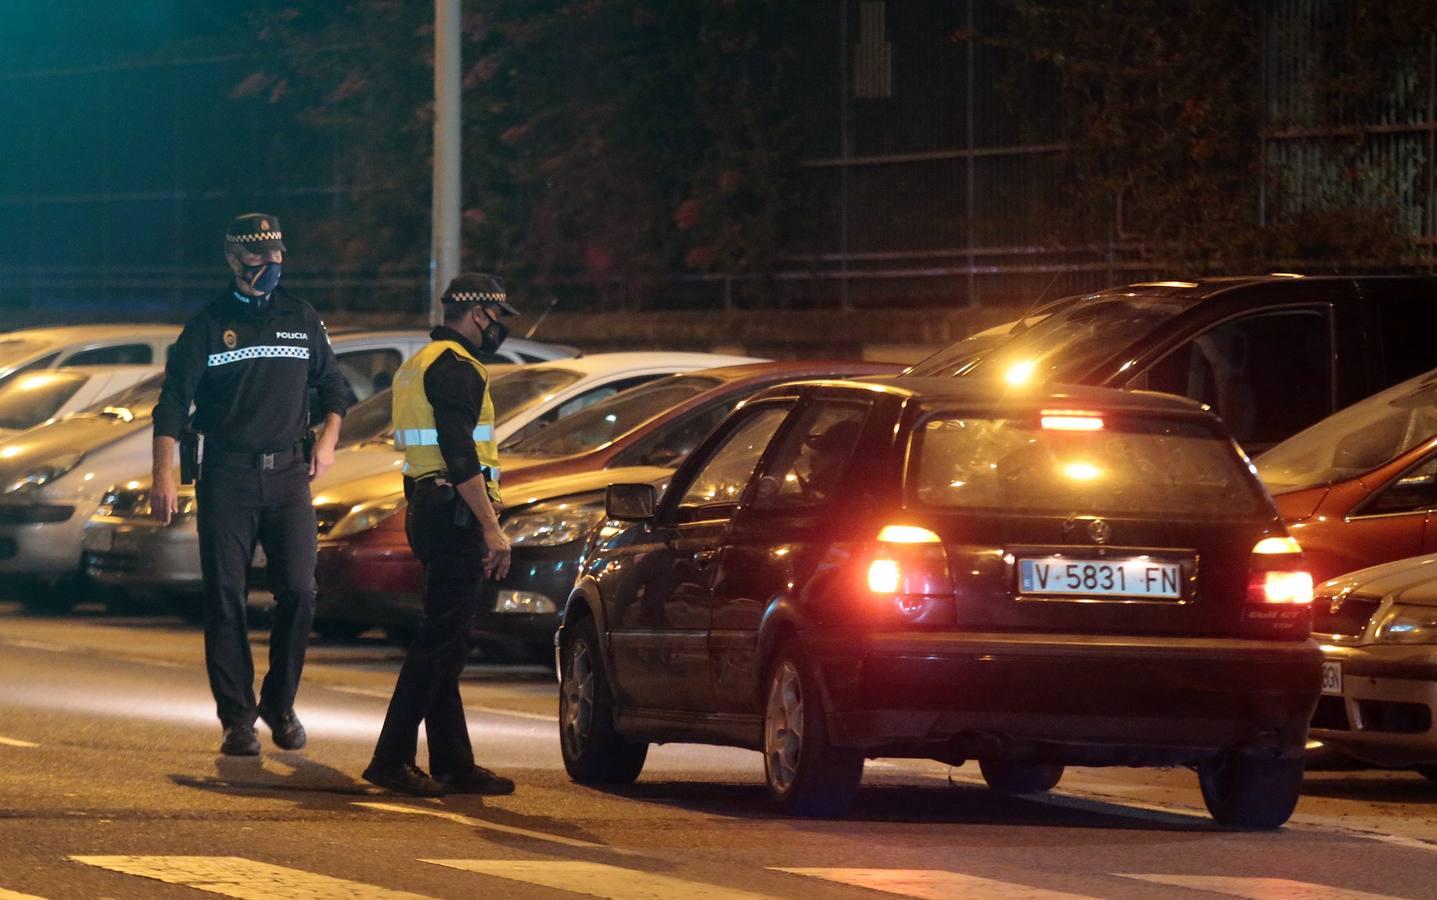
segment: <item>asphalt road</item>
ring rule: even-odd
[[[181,897],[203,892],[235,897],[612,897],[1015,898],[1105,897],[1428,898],[1437,890],[1437,786],[1410,772],[1312,772],[1296,818],[1278,833],[1247,833],[1214,827],[1203,810],[1194,775],[1186,770],[1069,770],[1058,790],[1039,800],[1001,800],[983,788],[974,764],[959,768],[903,761],[870,763],[854,816],[844,821],[798,821],[775,814],[763,791],[761,758],[750,752],[687,746],[656,747],[638,784],[614,791],[569,784],[558,755],[553,676],[541,668],[474,663],[463,687],[480,762],[514,777],[520,786],[513,797],[424,801],[383,794],[360,781],[399,662],[399,654],[378,640],[313,646],[298,709],[311,738],[304,752],[267,751],[256,761],[218,757],[219,732],[203,675],[201,633],[173,619],[122,619],[93,614],[56,619],[31,618],[0,602],[0,897]],[[256,633],[256,656],[263,660],[263,633]]]

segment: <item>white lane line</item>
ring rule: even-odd
[[[1394,900],[1393,895],[1377,894],[1279,878],[1187,875],[1121,874],[1117,877],[1140,880],[1163,885],[1256,900]]]
[[[570,847],[597,850],[628,855],[638,855],[634,852],[606,845],[498,823],[437,809],[428,809],[404,805],[379,802],[356,801],[353,805],[380,811],[416,815],[425,815],[443,819],[462,825],[507,834],[516,835]]]
[[[357,900],[427,900],[420,895],[235,857],[173,856],[70,856],[71,860],[102,869],[188,887],[205,892],[249,900],[287,900],[298,897],[342,897]]]
[[[18,892],[0,888],[0,900],[44,900],[46,899],[35,895]]]
[[[463,708],[467,711],[532,720],[557,725],[557,711],[553,714],[540,714],[481,705],[474,705],[466,704]],[[367,688],[327,685],[320,685],[327,689],[343,693],[389,700],[393,692]]]
[[[618,900],[669,900],[674,897],[689,900],[771,900],[769,896],[620,867],[588,862],[565,860],[487,860],[465,859],[421,859],[426,863],[583,895]]]
[[[981,897],[985,900],[1094,900],[1090,895],[1078,894],[939,870],[923,869],[836,868],[774,868],[774,870],[921,900],[947,900],[964,897]]]
[[[21,748],[33,748],[41,746],[37,743],[24,740],[0,736],[0,745]]]
[[[72,649],[69,646],[55,643],[16,638],[14,639],[7,639],[3,642],[9,645],[23,648],[55,652],[68,652]]]

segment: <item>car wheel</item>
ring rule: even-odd
[[[585,784],[628,784],[638,778],[646,759],[648,743],[628,740],[615,730],[613,697],[605,677],[597,628],[592,618],[583,617],[565,628],[560,655],[561,675],[559,717],[562,754],[566,770],[573,781]]]
[[[1415,767],[1416,771],[1429,781],[1437,782],[1437,765],[1422,765]]]
[[[1064,765],[1022,762],[1000,759],[981,759],[979,763],[982,776],[991,790],[1004,795],[1020,795],[1042,793],[1050,790],[1058,784],[1065,770]]]
[[[1265,759],[1234,752],[1206,760],[1199,764],[1198,772],[1202,795],[1212,817],[1220,824],[1244,828],[1267,829],[1277,828],[1288,820],[1297,804],[1303,779],[1304,759],[1300,756],[1289,759]]]
[[[18,599],[27,614],[36,615],[66,615],[71,613],[78,602],[85,598],[77,596],[78,588],[72,582],[63,582],[53,585],[37,582],[30,582],[23,585]]]
[[[844,815],[852,805],[861,781],[864,761],[861,753],[831,746],[827,733],[824,703],[809,665],[800,648],[790,642],[780,653],[768,676],[764,721],[764,756],[766,780],[771,797],[790,815],[831,817]]]

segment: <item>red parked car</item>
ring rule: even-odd
[[[1437,433],[1437,370],[1432,370],[1359,401],[1276,445],[1254,461],[1260,477],[1271,492],[1292,536],[1300,542],[1312,575],[1319,581],[1388,561],[1437,551]]]

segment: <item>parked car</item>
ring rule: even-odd
[[[989,785],[1003,793],[1039,793],[1056,785],[1066,765],[1188,765],[1196,767],[1206,805],[1218,822],[1247,827],[1277,827],[1290,816],[1300,793],[1307,722],[1319,693],[1321,651],[1309,637],[1312,584],[1266,493],[1218,419],[1187,400],[1149,393],[1039,387],[1014,393],[968,379],[869,379],[773,387],[744,404],[679,467],[660,503],[651,484],[609,486],[605,513],[626,526],[595,544],[566,605],[558,640],[561,750],[569,776],[580,783],[630,782],[640,774],[650,742],[697,741],[761,750],[770,794],[787,812],[839,815],[856,795],[866,756],[977,760]]]
[[[84,527],[113,485],[139,487],[141,474],[152,469],[151,415],[165,377],[162,373],[64,419],[23,432],[0,443],[0,572],[33,608],[64,610],[74,602],[83,583],[82,550]],[[423,344],[423,335],[357,333],[333,336],[332,343],[351,390],[364,397],[373,392],[375,376],[396,366],[412,349]],[[61,581],[69,590],[48,589]]]
[[[1437,551],[1437,521],[1432,521],[1432,511],[1437,508],[1437,371],[1433,370],[1398,384],[1350,406],[1291,437],[1256,458],[1255,466],[1293,535],[1302,543],[1310,570],[1320,580],[1387,561]]]
[[[156,366],[127,365],[123,366],[99,366],[38,370],[21,373],[0,383],[0,440],[89,406],[158,373],[162,369]]]
[[[1363,764],[1390,768],[1413,768],[1429,780],[1437,781],[1437,668],[1437,554],[1428,554],[1367,568],[1332,579],[1318,587],[1314,610],[1314,632],[1322,642],[1324,665],[1322,695],[1312,722],[1311,737]]]
[[[603,489],[623,471],[651,472],[643,479],[658,483],[739,403],[759,390],[794,379],[897,372],[896,364],[851,362],[770,362],[715,368],[657,379],[582,410],[537,433],[501,445],[506,505],[500,519],[515,545],[510,574],[503,582],[486,583],[485,599],[474,621],[477,632],[513,639],[531,651],[551,651],[559,612],[590,532],[601,523]],[[353,520],[384,534],[353,536],[367,547],[404,548],[402,496],[391,493],[381,507],[396,518],[378,520],[369,512]],[[346,590],[370,582],[363,571],[342,571],[346,560],[363,558],[337,549],[329,551],[336,560],[319,578],[326,606],[344,606]],[[411,555],[395,553],[383,562],[393,576],[384,582],[407,595],[402,612],[413,625],[423,571]],[[385,600],[372,598],[350,618],[357,622]],[[387,612],[381,624],[398,625]],[[330,534],[339,543],[350,536]]]
[[[85,568],[96,582],[136,592],[187,595],[180,602],[192,604],[199,582],[198,544],[193,488],[182,487],[178,499],[180,512],[167,527],[144,517],[143,510],[148,501],[149,477],[140,474],[114,486],[109,497],[85,531]],[[492,395],[498,412],[496,435],[501,440],[533,425],[540,427],[628,388],[674,372],[751,360],[742,357],[697,353],[613,353],[521,366],[489,365]],[[359,404],[346,415],[346,435],[329,472],[311,484],[319,533],[322,537],[357,504],[401,492],[403,453],[394,448],[391,410],[386,391]],[[256,549],[256,569],[265,565],[262,550]]]
[[[566,345],[548,343],[511,337],[496,352],[480,352],[479,359],[487,365],[519,365],[536,362],[543,362],[580,356],[578,348]],[[337,328],[330,330],[331,338],[348,337],[362,333],[371,338],[393,342],[404,341],[416,341],[421,345],[431,340],[427,333],[413,330],[369,331],[351,328]]]
[[[163,365],[169,348],[178,336],[180,328],[174,325],[129,323],[121,324],[66,326],[25,329],[0,333],[0,384],[24,372],[62,367],[133,365]]]
[[[912,375],[993,377],[1010,383],[1071,383],[1170,392],[1210,405],[1226,422],[1248,453],[1257,453],[1355,401],[1437,365],[1437,345],[1412,324],[1428,320],[1437,304],[1437,279],[1410,277],[1306,277],[1271,276],[1141,283],[1080,296],[988,352],[954,359],[944,350],[913,367]]]

